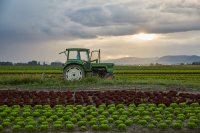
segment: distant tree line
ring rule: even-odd
[[[200,61],[198,62],[187,63],[183,63],[171,64],[174,65],[200,65]],[[153,66],[161,66],[165,64],[155,63],[151,63],[148,65]]]
[[[42,63],[35,60],[31,61],[30,61],[26,63],[20,63],[6,62],[0,62],[0,66],[63,66],[63,63],[61,62],[52,62],[49,64],[47,64],[44,62],[41,64]],[[181,63],[175,65],[200,65],[200,60],[199,62],[187,63]],[[153,66],[162,66],[162,64],[158,63],[151,63],[148,65]]]
[[[61,62],[51,62],[50,64],[46,64],[44,61],[42,64],[40,62],[33,60],[34,61],[30,61],[26,63],[20,63],[6,62],[0,62],[0,66],[61,66],[64,64]]]
[[[193,62],[192,65],[200,65],[200,62]]]

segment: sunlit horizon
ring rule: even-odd
[[[134,34],[133,37],[135,39],[145,41],[149,41],[157,39],[158,35],[154,34],[140,33],[138,34]]]

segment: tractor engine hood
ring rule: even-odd
[[[92,66],[95,67],[104,67],[102,66],[106,67],[105,66],[109,68],[113,68],[114,64],[115,63],[92,63]]]

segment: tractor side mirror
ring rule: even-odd
[[[62,52],[58,53],[61,54],[65,53],[65,51],[64,51]]]
[[[64,52],[60,52],[59,54],[63,54],[64,53],[67,57],[67,53],[66,52],[68,51],[62,51]]]

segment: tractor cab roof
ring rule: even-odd
[[[83,48],[67,48],[66,51],[89,51],[89,49]]]

